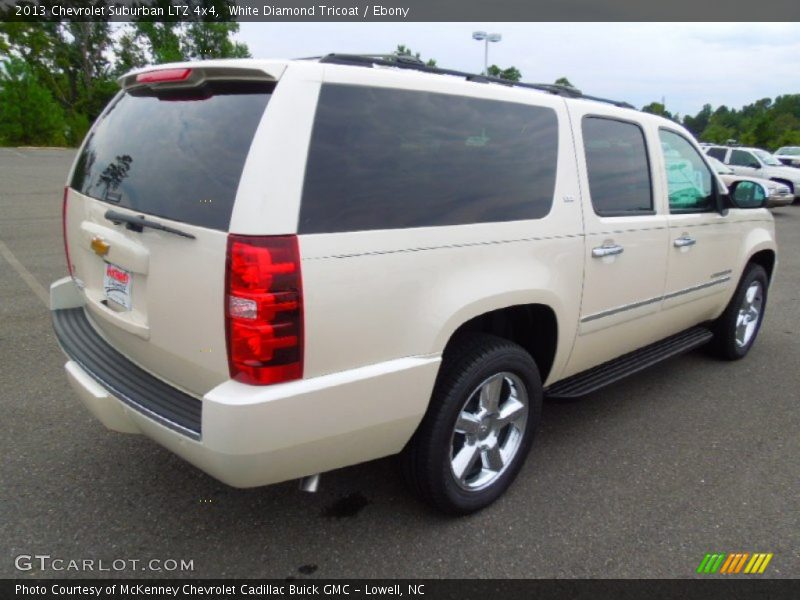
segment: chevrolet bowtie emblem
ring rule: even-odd
[[[93,251],[99,256],[104,256],[108,253],[110,248],[110,244],[108,243],[99,236],[95,236],[91,241],[90,245]]]

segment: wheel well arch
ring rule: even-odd
[[[748,262],[758,264],[764,268],[767,273],[768,279],[771,281],[775,266],[776,260],[776,253],[770,249],[766,249],[757,252],[751,256]]]
[[[542,382],[546,381],[552,368],[556,353],[558,337],[558,326],[556,314],[551,307],[543,304],[520,304],[493,310],[473,317],[459,326],[451,335],[444,349],[445,355],[461,335],[467,333],[486,333],[506,339],[523,347],[534,359],[540,372]]]

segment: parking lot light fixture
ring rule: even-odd
[[[502,40],[502,35],[498,33],[488,33],[484,31],[475,31],[472,35],[473,39],[477,41],[484,41],[485,48],[484,49],[484,67],[483,74],[488,76],[488,47],[490,42],[498,42]]]

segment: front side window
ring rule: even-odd
[[[782,163],[771,154],[765,151],[761,150],[755,150],[754,153],[763,163],[769,166],[781,166]]]
[[[299,233],[326,233],[499,222],[543,218],[552,207],[557,167],[558,123],[555,111],[545,107],[428,92],[325,83],[321,90],[308,156],[299,223]]]
[[[652,214],[653,208],[652,192],[649,163],[643,131],[635,124],[606,118],[590,116],[584,118],[582,126],[591,200],[596,213],[601,216],[617,216],[641,214]]]
[[[729,164],[734,166],[755,167],[755,168],[760,167],[759,161],[748,151],[734,149],[731,153]]]
[[[683,137],[673,132],[661,129],[659,133],[664,159],[667,178],[670,212],[675,213],[698,212],[710,211],[715,209],[715,204],[712,172],[708,167],[699,152]]]

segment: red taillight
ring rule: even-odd
[[[138,74],[136,78],[136,83],[155,83],[178,82],[186,80],[191,74],[192,70],[188,68],[179,69],[165,69],[152,71]]]
[[[68,270],[70,276],[73,277],[73,266],[70,258],[68,237],[67,232],[67,219],[68,199],[69,187],[65,187],[64,191],[62,207],[62,229],[65,253]]]
[[[296,236],[247,236],[230,234],[228,238],[225,305],[228,359],[231,378],[253,385],[267,385],[301,378],[303,370],[303,304],[299,249]]]

